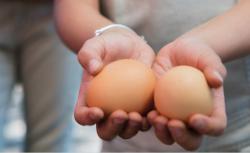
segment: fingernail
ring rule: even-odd
[[[194,126],[199,129],[203,129],[205,124],[204,120],[200,119],[201,120],[197,120],[194,122]]]
[[[214,74],[218,80],[221,80],[219,81],[223,83],[223,78],[219,72],[215,71],[214,70]]]
[[[116,124],[123,124],[125,120],[123,119],[119,119],[115,118],[117,119],[113,119],[113,123]]]
[[[100,61],[99,61],[96,59],[92,59],[89,63],[89,68],[91,72],[92,73],[96,72],[100,67],[101,65]]]

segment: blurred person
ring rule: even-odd
[[[166,67],[163,72],[167,70],[171,67],[172,61],[167,60],[170,48],[177,47],[170,44],[176,44],[174,40],[187,31],[230,9],[237,2],[233,0],[215,1],[216,0],[204,1],[190,0],[184,2],[180,0],[171,1],[165,0],[149,1],[151,0],[137,1],[114,0],[100,1],[77,1],[58,0],[56,8],[57,25],[60,33],[65,42],[71,47],[79,51],[78,56],[80,62],[86,70],[85,76],[76,107],[75,114],[76,120],[83,125],[91,125],[97,123],[97,131],[100,137],[105,140],[111,140],[117,136],[126,139],[133,137],[139,130],[143,131],[149,129],[142,115],[141,117],[138,113],[127,113],[120,110],[113,113],[110,117],[105,119],[102,110],[95,108],[86,108],[84,101],[84,89],[91,77],[98,73],[104,65],[115,60],[123,58],[132,58],[140,61],[149,66],[153,66],[154,58],[153,49],[158,50],[163,47],[157,56],[155,65],[160,64],[161,67]],[[221,134],[226,125],[226,118],[223,89],[221,85],[226,74],[225,69],[220,60],[220,57],[209,49],[202,41],[196,41],[190,40],[180,41],[177,46],[184,48],[173,51],[179,53],[178,58],[185,56],[188,60],[184,64],[193,65],[194,58],[200,59],[201,65],[205,66],[209,63],[208,69],[203,69],[207,67],[198,67],[205,71],[205,75],[210,85],[214,88],[220,87],[215,91],[215,102],[219,109],[215,109],[215,114],[219,114],[209,118],[205,130],[202,131],[199,127],[193,127],[196,131],[194,135],[190,135],[190,133],[181,122],[174,122],[180,127],[175,127],[169,131],[165,131],[167,127],[155,127],[157,137],[165,144],[171,144],[175,141],[185,149],[192,150],[200,146],[201,139],[203,134],[214,136]],[[218,138],[206,138],[201,150],[204,151],[238,151],[243,150],[249,146],[248,141],[248,136],[244,133],[249,130],[249,122],[246,118],[249,116],[248,93],[244,92],[248,87],[247,83],[241,84],[242,81],[248,81],[244,75],[247,71],[245,62],[240,61],[237,68],[229,68],[229,72],[240,71],[242,72],[237,74],[237,79],[232,82],[226,82],[226,92],[234,93],[226,96],[228,96],[227,109],[229,116],[229,126],[223,136]],[[104,143],[104,151],[167,151],[169,146],[159,146],[159,142],[145,141],[146,140],[151,140],[152,135],[142,136],[126,141],[116,139],[110,143]],[[236,14],[226,15],[223,21],[227,21],[223,24],[219,24],[219,29],[214,28],[212,31],[206,33],[219,33],[218,29],[225,33],[223,26],[228,32],[232,30],[236,36],[237,30],[225,27],[228,22],[233,25],[239,28],[243,25],[242,24],[238,27],[236,22],[232,24],[231,19],[243,21],[239,16],[233,17]],[[119,25],[104,31],[97,37],[93,37],[96,30],[111,24],[114,22],[124,24],[133,28],[139,35]],[[247,17],[241,9],[246,10],[244,2],[232,12],[240,12],[243,17]],[[230,48],[230,39],[216,36],[211,38],[218,41],[227,40],[225,45]],[[147,45],[140,37],[141,34],[145,36],[148,43]],[[235,90],[243,92],[234,92],[232,88],[227,88],[227,85],[232,86],[233,84]],[[233,49],[227,49],[230,51],[234,51],[238,48],[232,45]],[[204,50],[202,56],[199,56],[199,50]],[[228,59],[218,53],[224,61]],[[162,63],[158,63],[160,58],[165,59]],[[103,11],[103,15],[99,11],[100,5]],[[178,129],[183,131],[177,132],[173,130]],[[203,118],[199,115],[196,120]],[[167,132],[171,132],[172,138],[169,138],[170,134]],[[163,118],[164,125],[167,121]],[[231,77],[235,77],[232,72]],[[206,60],[206,54],[209,58]]]
[[[78,87],[80,83],[81,69],[74,54],[62,44],[57,35],[53,23],[53,0],[0,0],[0,98],[0,151],[3,151],[5,144],[3,137],[3,129],[8,111],[6,108],[10,101],[13,88],[17,81],[20,80],[24,89],[24,105],[23,107],[27,129],[25,145],[24,151],[31,152],[65,152],[71,150],[72,140],[72,127],[73,105],[76,99]]]

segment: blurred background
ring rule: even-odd
[[[82,74],[82,69],[75,56],[61,41],[57,33],[54,25],[53,10],[53,0],[0,0],[0,139],[0,151],[11,152],[33,151],[37,152],[48,151],[67,152],[65,151],[82,152],[100,152],[101,147],[101,143],[96,134],[95,127],[79,126],[74,120],[73,115],[73,110],[76,100]],[[71,131],[73,121],[73,140],[71,139]],[[71,148],[71,141],[73,141],[73,151]],[[25,93],[21,85],[21,84],[25,87]],[[14,91],[11,89],[15,85]],[[25,116],[26,123],[23,121]]]
[[[3,152],[21,152],[21,151],[23,144],[26,131],[26,126],[23,119],[22,109],[23,91],[22,86],[20,85],[16,85],[12,94],[12,98],[11,102],[8,107],[8,112],[9,112],[7,117],[6,122],[4,129],[4,135],[6,142],[6,148]],[[94,126],[81,126],[74,122],[73,139],[73,148],[72,152],[81,152],[96,153],[100,152],[102,143],[100,139],[98,137],[96,133],[95,128]]]

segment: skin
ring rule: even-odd
[[[104,117],[103,111],[99,108],[88,108],[84,100],[84,90],[87,86],[89,81],[107,64],[118,59],[127,58],[137,59],[153,69],[158,78],[172,67],[179,65],[189,65],[197,68],[204,72],[204,74],[214,94],[214,111],[210,117],[199,114],[194,114],[186,124],[180,121],[166,118],[160,115],[157,111],[153,110],[147,115],[148,120],[154,127],[156,136],[165,144],[171,144],[175,142],[187,150],[194,150],[198,148],[202,140],[203,135],[217,136],[223,133],[227,123],[225,108],[225,103],[223,89],[223,81],[226,75],[226,70],[221,60],[228,61],[247,54],[250,49],[250,33],[249,29],[250,21],[250,0],[242,0],[233,8],[227,12],[188,32],[162,48],[156,58],[151,47],[146,44],[140,37],[133,32],[119,28],[114,28],[107,31],[100,36],[94,37],[94,31],[107,25],[112,24],[110,20],[101,15],[99,11],[99,5],[97,0],[55,0],[55,19],[59,35],[68,46],[78,54],[78,58],[85,71],[77,103],[75,109],[75,118],[78,123],[82,125],[90,125],[97,124],[97,132],[100,137],[105,140],[110,140],[117,136],[127,139],[132,137],[140,130],[144,131],[150,127],[145,118],[139,114],[135,112],[129,114],[121,110],[116,111],[108,117]]]
[[[222,85],[223,79],[226,75],[226,70],[221,61],[218,55],[216,55],[210,47],[203,43],[199,40],[191,38],[186,38],[184,39],[177,40],[169,44],[162,48],[156,58],[153,68],[154,72],[156,73],[158,78],[163,74],[173,67],[180,65],[189,65],[197,68],[201,70],[204,74],[210,86],[213,90],[214,110],[211,116],[205,116],[200,114],[196,114],[190,117],[189,122],[186,124],[181,121],[167,118],[158,114],[156,110],[151,111],[148,115],[148,119],[154,127],[156,136],[164,143],[169,145],[175,142],[177,142],[179,145],[188,150],[193,150],[197,149],[200,145],[202,140],[202,135],[206,135],[215,136],[221,135],[226,126],[227,121],[226,117],[225,106],[224,94]]]
[[[250,12],[250,0],[241,0],[237,5],[227,12],[188,32],[176,40],[169,44],[168,44],[161,49],[156,58],[153,68],[158,77],[167,71],[172,67],[179,65],[191,65],[203,71],[208,82],[214,93],[214,111],[210,117],[205,116],[200,114],[196,114],[190,117],[189,122],[185,125],[182,121],[168,119],[162,116],[155,111],[151,111],[148,115],[149,122],[154,126],[156,135],[164,144],[171,144],[175,141],[184,148],[188,150],[195,150],[200,146],[202,139],[202,135],[218,136],[222,134],[227,124],[225,109],[225,103],[222,83],[226,75],[226,71],[220,60],[221,59],[225,62],[238,58],[247,54],[249,54],[250,48],[250,31],[248,30],[250,25],[250,20],[249,16]]]
[[[138,60],[144,63],[150,68],[155,57],[153,50],[138,36],[134,33],[121,29],[112,29],[112,30],[100,36],[89,39],[83,46],[78,54],[79,61],[83,66],[85,70],[85,73],[82,85],[83,89],[87,87],[89,81],[99,72],[100,72],[103,66],[111,62],[120,59],[127,58]],[[84,90],[80,90],[79,96],[75,111],[75,118],[78,123],[82,125],[90,125],[97,124],[97,132],[100,137],[105,140],[109,140],[113,139],[117,135],[125,139],[130,138],[136,134],[139,130],[144,131],[148,129],[149,125],[145,116],[141,116],[138,112],[127,113],[122,110],[115,111],[106,119],[103,112],[100,108],[90,108],[86,106],[84,99]],[[122,44],[119,42],[123,42]]]
[[[135,59],[141,61],[149,67],[151,67],[155,58],[155,55],[151,47],[146,44],[136,33],[120,28],[114,28],[107,31],[99,37],[93,37],[94,31],[97,29],[112,23],[111,21],[104,17],[99,12],[98,0],[55,0],[55,19],[59,35],[69,47],[77,53],[79,61],[85,70],[77,103],[75,109],[75,118],[78,123],[82,125],[92,125],[97,124],[97,132],[100,137],[105,140],[110,140],[117,136],[127,139],[132,137],[139,131],[147,131],[150,127],[146,116],[141,116],[138,112],[127,113],[121,109],[114,112],[108,117],[104,116],[104,112],[99,108],[91,108],[87,107],[84,98],[84,90],[87,86],[89,81],[107,64],[118,59]]]

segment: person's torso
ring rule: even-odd
[[[160,49],[162,46],[171,41],[180,35],[198,25],[205,22],[210,19],[227,10],[235,4],[235,0],[194,0],[133,0],[101,0],[102,8],[104,14],[115,22],[127,25],[136,30],[139,34],[144,35],[146,39],[152,47],[156,50]]]

